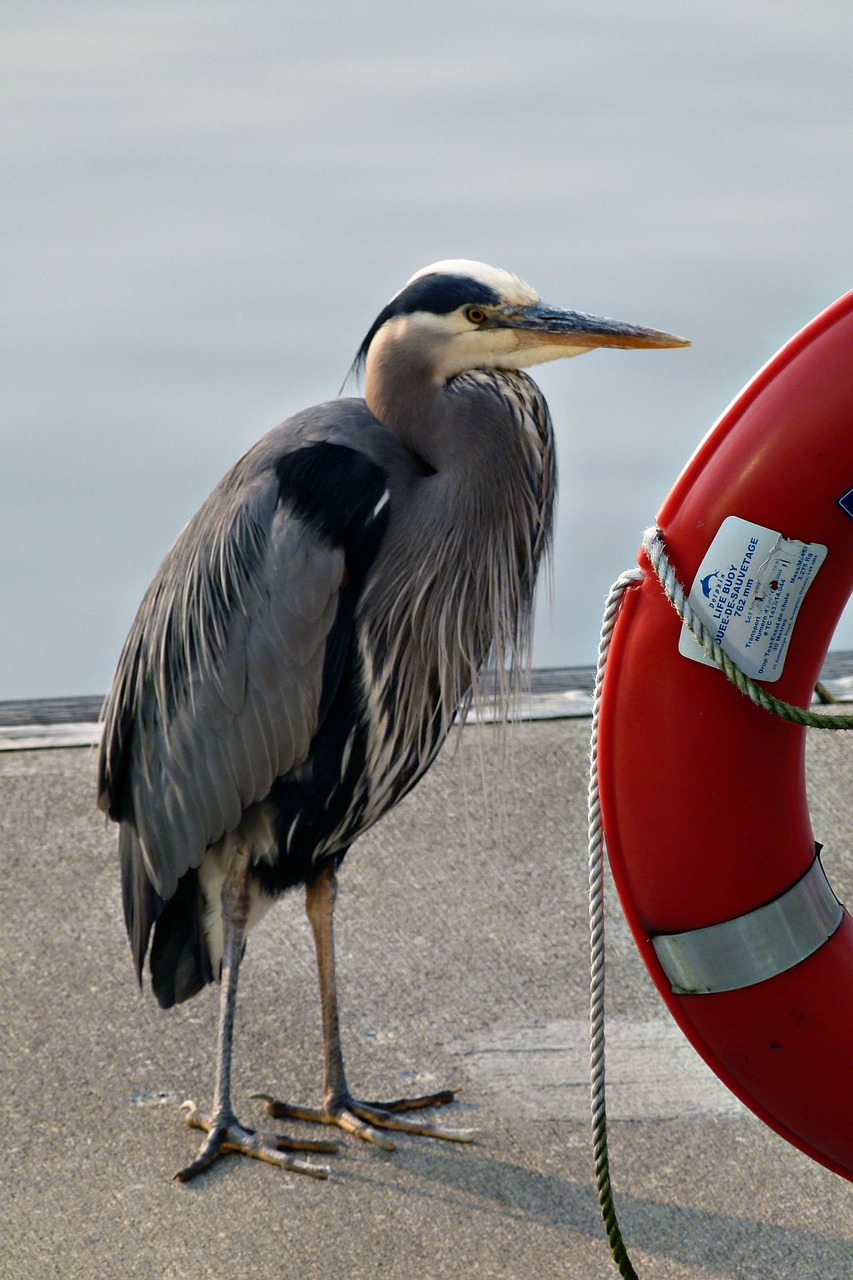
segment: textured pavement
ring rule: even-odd
[[[597,1212],[588,1135],[585,781],[588,720],[560,720],[512,727],[502,750],[494,727],[471,727],[452,742],[417,791],[353,849],[341,874],[338,927],[343,1025],[351,1084],[369,1096],[461,1085],[460,1099],[442,1119],[480,1129],[477,1145],[462,1147],[402,1135],[392,1155],[347,1139],[326,1183],[232,1156],[186,1187],[171,1177],[193,1155],[199,1136],[183,1126],[177,1107],[187,1097],[207,1105],[212,1087],[217,992],[213,989],[167,1014],[136,987],[121,918],[113,833],[93,807],[93,752],[85,748],[0,754],[0,864],[3,910],[0,961],[2,977],[0,1275],[8,1280],[169,1278],[427,1278],[483,1277],[591,1280],[616,1276]],[[733,1100],[678,1034],[647,977],[611,895],[608,905],[608,1064],[612,1174],[623,1231],[640,1280],[849,1280],[853,1273],[853,1187],[791,1148]],[[301,895],[278,904],[252,936],[241,975],[233,1093],[242,1119],[258,1119],[256,1089],[311,1103],[320,1095],[319,1001]],[[853,745],[844,734],[809,743],[811,814],[835,890],[853,902],[853,855],[849,817]]]

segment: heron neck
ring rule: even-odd
[[[495,371],[459,375],[446,383],[435,378],[426,362],[419,366],[416,356],[401,362],[398,351],[393,360],[385,361],[380,358],[368,367],[365,383],[365,402],[373,415],[383,425],[432,472],[443,477],[450,487],[456,482],[470,492],[482,489],[493,492],[507,469],[516,467],[524,447],[514,415],[501,411],[494,393],[495,381],[505,376]]]
[[[370,697],[378,725],[371,749],[392,759],[406,759],[407,743],[418,742],[417,760],[427,759],[449,728],[458,706],[467,697],[491,648],[497,659],[499,698],[504,703],[513,680],[504,673],[505,660],[517,671],[523,668],[529,644],[530,609],[536,570],[550,537],[555,483],[553,440],[545,401],[527,375],[494,371],[462,375],[441,389],[442,399],[414,405],[403,423],[385,423],[411,449],[430,461],[435,474],[411,481],[403,492],[405,501],[394,507],[382,551],[383,569],[370,579],[362,604],[365,664],[372,677]],[[389,681],[377,694],[374,682]]]
[[[443,471],[452,452],[448,424],[444,420],[444,386],[432,376],[427,364],[418,360],[417,352],[405,351],[405,359],[400,358],[400,351],[380,350],[368,362],[365,379],[364,398],[373,416],[434,472]]]

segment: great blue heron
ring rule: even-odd
[[[340,399],[304,410],[267,435],[223,478],[177,539],[154,578],[128,635],[105,706],[98,803],[118,824],[124,912],[139,980],[150,939],[152,989],[164,1008],[191,997],[215,977],[222,982],[214,1108],[208,1120],[190,1103],[188,1121],[208,1132],[198,1157],[176,1176],[185,1181],[230,1149],[322,1177],[324,1168],[285,1154],[289,1140],[239,1125],[230,1097],[231,1047],[238,972],[248,930],[283,891],[303,884],[317,952],[324,1038],[324,1104],[318,1112],[270,1103],[268,1113],[322,1120],[390,1148],[378,1130],[395,1129],[461,1140],[465,1133],[408,1122],[398,1112],[451,1101],[452,1091],[386,1104],[359,1103],[348,1089],[339,1037],[332,926],[337,870],[350,844],[413,787],[432,762],[490,654],[517,662],[528,643],[534,578],[551,533],[556,474],[552,430],[547,403],[523,367],[600,347],[668,347],[686,345],[673,335],[548,307],[517,277],[477,262],[451,259],[420,270],[382,310],[359,349],[355,365],[364,370],[364,399]],[[335,1143],[292,1144],[329,1151]]]

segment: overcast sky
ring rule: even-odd
[[[846,0],[735,2],[731,0],[572,0],[383,2],[250,0],[18,3],[8,0],[0,17],[0,236],[2,407],[0,430],[0,698],[104,692],[134,611],[163,553],[214,482],[257,437],[291,412],[337,394],[354,352],[383,302],[419,267],[444,257],[477,257],[522,274],[548,301],[684,333],[695,343],[688,351],[600,353],[537,371],[558,427],[562,481],[553,597],[538,613],[537,665],[593,663],[603,600],[696,444],[747,379],[795,330],[850,286],[853,6]],[[846,620],[835,647],[853,648],[853,626]]]

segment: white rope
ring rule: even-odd
[[[612,1254],[623,1280],[638,1280],[626,1249],[616,1215],[609,1172],[605,1087],[605,1045],[604,1022],[605,981],[604,907],[604,866],[605,844],[601,819],[598,766],[598,736],[601,695],[612,635],[624,591],[644,580],[645,574],[640,568],[624,572],[612,587],[606,601],[601,630],[593,700],[588,799],[590,967],[590,1069],[593,1151],[599,1203]],[[853,729],[853,716],[821,715],[781,701],[748,678],[722,649],[693,610],[667,556],[662,534],[657,527],[650,527],[643,536],[643,547],[668,599],[710,659],[742,693],[761,708],[789,721],[813,727],[836,729]]]
[[[590,775],[588,797],[590,967],[590,1068],[593,1151],[599,1203],[612,1254],[621,1275],[626,1280],[638,1280],[628,1256],[617,1220],[610,1181],[605,1098],[605,1045],[604,1022],[605,972],[603,867],[605,850],[600,808],[597,745],[601,693],[612,633],[622,596],[627,588],[642,581],[644,577],[642,569],[624,572],[611,589],[606,602],[600,639],[594,692],[590,752]]]

